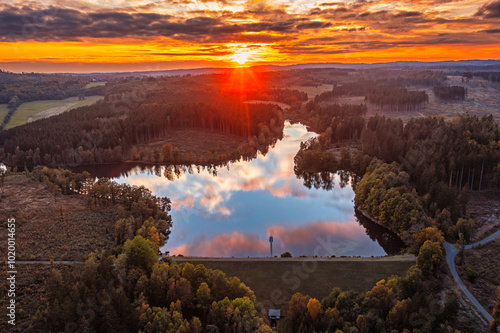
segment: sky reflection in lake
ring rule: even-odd
[[[172,215],[174,223],[170,238],[164,250],[169,250],[171,254],[180,254],[194,256],[269,256],[269,235],[274,235],[273,252],[274,256],[289,250],[294,256],[305,255],[342,255],[381,256],[386,254],[383,248],[368,236],[364,227],[358,223],[354,215],[353,201],[354,193],[349,185],[342,188],[338,185],[339,177],[335,177],[335,187],[329,191],[307,187],[294,174],[294,157],[299,148],[300,142],[316,135],[300,124],[291,124],[286,122],[284,136],[265,156],[260,155],[251,161],[241,161],[230,164],[228,168],[219,169],[216,176],[203,169],[199,172],[181,174],[179,178],[172,181],[147,172],[131,171],[128,176],[123,176],[115,180],[135,185],[143,185],[152,190],[155,195],[169,197],[172,201]]]

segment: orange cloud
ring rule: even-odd
[[[180,68],[238,66],[238,62],[248,61],[253,64],[315,62],[378,62],[398,60],[444,60],[499,58],[498,34],[500,30],[499,17],[500,1],[444,1],[440,0],[396,1],[383,0],[324,3],[308,0],[297,3],[281,0],[251,3],[244,1],[163,1],[153,4],[137,2],[135,8],[131,8],[128,1],[99,2],[95,1],[64,2],[64,6],[54,1],[32,1],[27,4],[13,0],[12,5],[0,4],[0,61],[3,69],[50,71],[73,68],[77,71],[102,70],[119,70],[147,70]]]
[[[238,232],[234,232],[230,234],[224,234],[218,235],[209,240],[198,241],[193,244],[184,244],[170,250],[171,254],[179,254],[197,256],[220,257],[238,256],[241,253],[267,253],[269,246],[268,240],[261,240],[252,236],[247,236]]]

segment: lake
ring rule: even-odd
[[[294,157],[298,150],[301,142],[317,135],[301,124],[286,122],[283,139],[277,142],[266,155],[258,154],[257,158],[247,161],[241,160],[215,170],[200,167],[179,167],[177,174],[170,168],[161,166],[151,167],[124,165],[92,167],[90,172],[97,176],[112,176],[116,182],[148,187],[156,196],[167,196],[173,201],[171,213],[173,221],[170,238],[163,249],[173,255],[223,257],[270,256],[269,236],[273,236],[273,256],[288,251],[294,256],[380,256],[399,253],[403,245],[400,239],[390,231],[355,213],[353,201],[354,192],[349,182],[341,181],[338,174],[329,174],[334,183],[330,190],[304,186],[304,180],[297,178],[294,172]]]

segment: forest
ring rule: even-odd
[[[127,78],[108,83],[105,101],[70,111],[57,116],[20,126],[0,132],[0,144],[4,149],[4,162],[13,165],[69,165],[115,163],[128,159],[155,163],[164,162],[187,163],[200,160],[199,156],[182,155],[165,152],[156,158],[162,152],[153,152],[146,155],[136,150],[133,145],[162,139],[170,129],[195,128],[239,136],[247,140],[247,144],[227,158],[236,159],[243,155],[252,155],[258,150],[265,151],[269,145],[276,141],[282,133],[283,123],[282,111],[275,104],[255,104],[243,103],[246,99],[234,93],[234,87],[228,83],[223,85],[219,76],[210,76],[201,81],[206,83],[190,86],[185,83],[195,79],[188,77],[131,79]],[[245,91],[249,96],[301,104],[301,100],[307,99],[307,94],[287,89],[260,89],[253,91]],[[162,86],[166,80],[172,83],[167,87]],[[212,80],[221,85],[217,90]],[[175,147],[165,149],[175,151]],[[218,156],[216,162],[221,162]]]
[[[474,227],[471,221],[463,218],[470,191],[498,188],[500,184],[500,132],[498,124],[489,116],[480,117],[468,115],[462,115],[452,121],[446,121],[442,118],[432,117],[411,119],[405,126],[401,120],[378,116],[370,117],[362,126],[359,139],[351,143],[356,147],[352,152],[342,147],[340,156],[336,157],[328,151],[336,140],[330,127],[318,137],[302,144],[295,158],[295,172],[300,178],[308,179],[311,173],[329,171],[346,170],[354,172],[359,178],[355,178],[356,206],[377,219],[382,224],[400,235],[410,248],[413,244],[412,235],[424,227],[433,226],[441,230],[448,239],[457,240],[460,233],[467,234],[469,239]]]
[[[20,103],[37,100],[50,99],[63,99],[69,97],[76,96],[81,92],[83,87],[90,82],[89,77],[64,75],[52,74],[54,75],[31,73],[26,73],[18,74],[0,70],[0,104],[9,104],[14,100],[16,96]]]
[[[223,272],[188,263],[177,264],[170,258],[158,259],[158,251],[172,225],[169,213],[170,199],[152,196],[150,191],[144,188],[117,184],[104,178],[97,181],[87,173],[76,174],[66,170],[37,167],[26,175],[63,195],[84,195],[89,205],[116,205],[118,209],[115,232],[116,248],[110,251],[96,251],[89,254],[81,271],[53,267],[45,282],[45,300],[33,318],[30,328],[35,331],[46,330],[144,332],[170,331],[175,332],[201,332],[214,331],[237,332],[272,332],[264,319],[263,309],[256,302],[255,293],[236,277],[228,277]],[[290,299],[288,316],[279,324],[282,332],[386,332],[412,327],[415,332],[453,332],[458,304],[454,295],[447,295],[441,288],[443,255],[440,247],[443,237],[437,229],[429,227],[414,235],[418,256],[416,265],[403,277],[394,276],[379,282],[368,292],[345,291],[335,288],[322,301],[297,293]]]
[[[314,100],[316,103],[328,101],[335,101],[335,97],[358,96],[364,96],[366,101],[378,106],[383,109],[387,108],[391,111],[415,111],[420,109],[423,103],[428,102],[428,94],[424,91],[410,91],[396,82],[398,81],[389,81],[388,83],[368,80],[364,80],[335,86],[332,91],[328,91],[316,96]]]

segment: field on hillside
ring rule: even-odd
[[[2,216],[16,219],[16,260],[81,260],[92,251],[110,249],[115,246],[113,239],[116,211],[113,207],[103,208],[88,208],[86,198],[81,195],[59,195],[55,197],[53,192],[48,190],[44,184],[30,179],[23,174],[11,174],[6,177],[0,203]],[[6,220],[0,226],[0,244],[6,244],[7,240]],[[5,254],[2,250],[1,260],[5,260]]]
[[[285,88],[293,90],[297,90],[302,91],[307,93],[309,99],[314,99],[315,96],[320,94],[324,92],[330,91],[334,88],[332,84],[321,84],[323,85],[315,86],[305,86],[293,85],[289,87],[285,87]]]
[[[78,97],[73,97],[60,100],[45,100],[22,103],[14,113],[6,127],[7,129],[40,119],[46,118],[55,115],[80,107],[93,104],[99,100],[103,99],[103,96],[89,96],[79,102]]]
[[[151,157],[155,149],[161,150],[164,145],[169,143],[174,147],[178,147],[181,160],[191,158],[196,156],[202,159],[211,157],[214,161],[221,155],[229,155],[234,152],[238,151],[238,147],[246,141],[240,136],[201,129],[173,129],[168,131],[163,139],[154,141],[148,143],[135,145],[137,151],[143,150],[146,155]]]
[[[88,83],[84,88],[85,89],[87,89],[100,86],[103,86],[107,83],[105,82],[90,82],[92,83]]]
[[[292,261],[288,260],[252,261],[214,261],[190,259],[185,259],[194,265],[202,264],[208,268],[221,270],[229,276],[237,276],[256,293],[257,302],[261,302],[265,308],[274,307],[286,311],[288,307],[288,303],[292,295],[298,292],[314,297],[320,300],[328,295],[334,286],[345,290],[350,289],[360,291],[370,290],[377,282],[392,275],[405,275],[407,270],[416,263],[411,260],[399,260],[395,258],[390,260],[376,259],[333,259],[329,261]],[[178,264],[182,261],[178,259]]]
[[[0,104],[0,123],[1,123],[7,114],[9,110],[7,106],[7,104]]]

